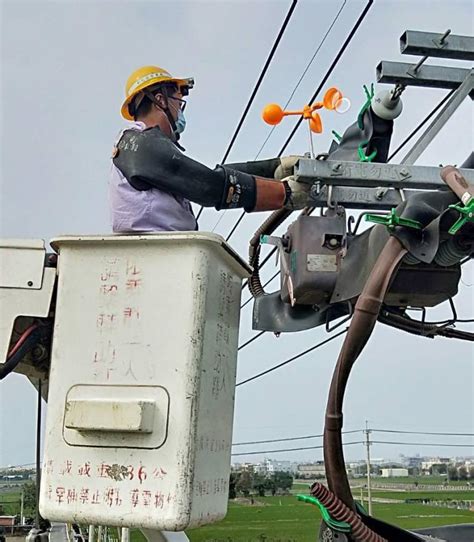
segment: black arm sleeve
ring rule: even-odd
[[[179,195],[204,206],[213,206],[217,209],[243,207],[247,212],[254,208],[256,200],[255,178],[251,175],[234,170],[228,167],[218,166],[213,170],[183,154],[161,131],[157,126],[140,132],[132,129],[125,131],[117,145],[113,162],[133,187],[138,190],[145,190],[155,187],[173,194]]]
[[[249,174],[273,179],[276,168],[280,165],[281,161],[280,158],[274,158],[270,159],[256,161],[240,163],[232,163],[226,164],[226,167],[242,172]]]

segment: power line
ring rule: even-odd
[[[442,432],[438,432],[406,431],[402,430],[380,429],[373,429],[369,429],[374,432],[389,433],[405,434],[428,435],[451,436],[457,436],[474,437],[474,433],[464,433]]]
[[[279,275],[280,275],[280,271],[277,271],[270,279],[265,282],[263,286],[264,288],[271,282]],[[241,309],[245,307],[248,303],[254,299],[253,296],[250,296],[240,307]]]
[[[324,44],[329,34],[336,23],[348,0],[344,0],[341,6],[322,39],[318,45],[311,58],[289,96],[283,108],[283,110],[287,108],[297,90],[321,48]],[[253,161],[257,160],[277,126],[273,126],[267,136],[260,148]],[[243,219],[246,213],[243,211],[237,220],[230,232],[226,237],[226,241],[228,241],[235,231]],[[219,219],[214,228],[216,228],[220,221]]]
[[[312,104],[316,98],[342,56],[364,19],[373,3],[374,0],[369,0],[364,9],[346,39],[332,63],[309,102],[309,104]],[[283,153],[297,131],[303,120],[301,116],[281,149],[278,155],[279,158]],[[275,251],[277,247],[274,247],[264,261],[260,264],[260,270]],[[239,218],[238,223],[242,220],[244,213]],[[245,281],[243,288],[247,285],[248,281]]]
[[[344,1],[332,22],[318,46],[309,62],[303,72],[294,88],[282,109],[286,109],[300,85],[304,77],[311,66],[314,60],[332,29],[337,21],[347,2],[347,0]],[[276,128],[276,126],[273,126],[269,133],[267,137],[260,148],[256,156],[255,161],[259,156],[271,136]]]
[[[425,446],[429,446],[452,447],[467,447],[471,445],[465,443],[463,444],[440,443],[428,443],[410,442],[388,441],[378,441],[372,440],[371,443],[373,444],[377,444],[400,445],[404,445]]]
[[[449,92],[427,116],[410,134],[388,158],[387,161],[388,162],[400,152],[406,145],[421,129],[437,112],[449,99],[456,90],[457,89],[453,89],[453,90]]]
[[[323,87],[333,71],[364,19],[373,3],[375,0],[369,0],[354,26],[351,30],[328,70],[319,85],[315,92],[308,102],[311,105],[317,97]],[[278,156],[281,156],[291,141],[303,120],[303,117],[300,117],[280,151]]]
[[[247,383],[257,379],[286,365],[296,360],[314,350],[330,342],[340,336],[346,332],[348,328],[347,328],[330,337],[293,357],[266,370],[251,377],[236,384],[236,387]]]
[[[236,446],[249,445],[269,443],[279,442],[294,441],[307,439],[318,438],[322,438],[325,434],[321,434],[317,435],[313,435],[293,437],[274,439],[255,441],[243,442],[237,443],[233,443],[232,446]],[[363,429],[357,429],[359,430],[343,431],[342,430],[342,434],[350,434],[363,432]]]
[[[234,456],[253,455],[260,454],[279,453],[284,452],[301,451],[306,450],[323,449],[323,445],[317,446],[303,447],[283,449],[269,450],[255,451],[245,452],[233,453],[230,455]],[[358,444],[362,444],[364,441],[355,441],[351,442],[343,443],[343,446],[346,446]]]
[[[238,347],[238,351],[239,351],[247,346],[257,339],[266,332],[264,331],[260,331],[260,332],[244,343],[240,346]]]
[[[227,158],[233,146],[243,124],[252,104],[271,63],[280,42],[283,36],[297,4],[298,0],[293,0],[278,34],[263,68],[242,115],[221,162],[223,164]],[[198,220],[204,208],[202,205],[201,208],[196,218]]]

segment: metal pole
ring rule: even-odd
[[[368,511],[369,515],[372,515],[372,509],[371,486],[371,474],[370,451],[370,435],[371,431],[368,428],[368,423],[366,420],[366,428],[365,432],[366,436],[366,440],[367,462],[367,491]]]
[[[39,501],[40,493],[41,471],[40,454],[41,456],[41,428],[42,406],[42,382],[40,378],[38,381],[37,408],[37,415],[36,438],[36,509],[35,518],[36,528],[40,530],[40,524]]]
[[[121,542],[130,542],[130,532],[129,528],[125,527],[122,527],[121,532]]]
[[[95,526],[93,525],[89,525],[88,534],[88,542],[95,542]]]
[[[454,93],[437,116],[428,127],[402,161],[403,164],[409,165],[413,165],[420,156],[457,109],[466,97],[472,91],[474,83],[474,72],[471,68],[471,70],[457,90]]]
[[[21,499],[20,518],[20,522],[22,526],[24,523],[24,489],[22,489],[21,495]]]
[[[98,542],[102,542],[102,526],[99,526],[98,529],[97,540]]]

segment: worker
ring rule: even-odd
[[[186,97],[194,84],[194,80],[174,77],[164,69],[156,66],[145,66],[133,72],[126,82],[126,96],[121,109],[122,117],[132,122],[120,133],[113,149],[111,175],[109,190],[113,231],[117,233],[145,232],[179,230],[183,231],[196,230],[198,226],[189,201],[208,207],[213,206],[218,210],[232,208],[243,208],[248,212],[274,210],[282,208],[301,209],[307,205],[309,186],[296,182],[292,176],[293,168],[299,157],[286,157],[239,164],[219,165],[211,169],[185,155],[179,141],[186,124],[184,113]]]

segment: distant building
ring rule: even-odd
[[[324,461],[319,461],[314,463],[298,464],[298,475],[303,478],[318,478],[326,476]]]
[[[408,469],[406,468],[382,468],[381,471],[381,477],[387,478],[396,477],[404,477],[408,476]]]
[[[427,475],[436,474],[440,474],[441,469],[445,474],[447,468],[452,462],[451,458],[441,457],[434,457],[432,458],[425,458],[421,465],[422,474]],[[444,469],[439,468],[444,465]]]

